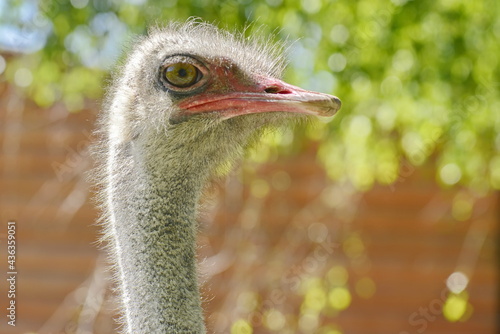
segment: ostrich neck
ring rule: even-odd
[[[205,333],[203,318],[197,280],[195,243],[196,233],[196,208],[203,183],[203,175],[188,171],[194,167],[179,165],[178,159],[170,159],[146,145],[134,148],[133,144],[129,143],[123,147],[112,149],[115,153],[108,162],[109,185],[108,190],[108,202],[110,209],[109,227],[114,239],[113,243],[117,261],[126,332],[133,333]]]

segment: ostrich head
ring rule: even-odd
[[[112,261],[116,266],[125,326],[128,333],[200,333],[205,332],[199,296],[196,269],[196,207],[202,188],[217,167],[232,161],[239,156],[251,138],[262,128],[307,115],[332,116],[340,107],[340,101],[335,96],[307,91],[287,84],[278,79],[283,67],[283,60],[276,49],[221,31],[209,24],[190,22],[186,24],[172,24],[165,28],[152,30],[150,34],[137,42],[123,65],[116,70],[101,122],[100,152],[104,161],[98,177],[102,186],[101,199],[104,212],[105,239],[109,240]]]
[[[111,90],[110,115],[110,139],[122,142],[137,140],[155,141],[162,140],[169,145],[161,145],[169,157],[180,154],[179,161],[203,163],[216,163],[233,160],[256,131],[268,125],[280,125],[287,119],[301,119],[297,114],[307,115],[332,116],[340,107],[340,99],[330,95],[306,91],[279,80],[284,64],[279,48],[243,38],[220,30],[209,24],[191,22],[183,25],[174,24],[162,29],[153,29],[147,37],[140,41],[130,54]]]

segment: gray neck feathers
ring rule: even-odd
[[[193,171],[192,165],[181,165],[180,160],[165,156],[169,149],[147,141],[112,144],[108,164],[109,176],[107,199],[110,212],[108,222],[118,268],[117,272],[121,290],[126,333],[205,333],[198,289],[195,251],[196,223],[195,219],[197,202],[206,176],[198,171]]]

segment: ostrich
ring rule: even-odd
[[[277,126],[290,119],[307,118],[307,115],[332,116],[340,107],[340,100],[335,96],[303,90],[277,79],[284,66],[279,48],[221,30],[208,23],[190,21],[186,23],[172,23],[162,28],[154,28],[135,44],[122,66],[117,69],[108,92],[100,122],[98,151],[101,164],[97,175],[100,185],[99,199],[103,210],[104,239],[108,243],[120,300],[123,328],[125,333],[205,333],[196,266],[197,207],[201,192],[214,173],[238,158],[260,131],[269,126]]]

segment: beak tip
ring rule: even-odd
[[[337,97],[333,95],[330,101],[330,106],[328,107],[326,112],[324,116],[328,117],[331,116],[335,115],[341,108],[342,104],[341,100]]]
[[[337,112],[340,108],[341,108],[342,104],[341,100],[337,97],[335,97],[332,99],[334,104],[335,104]]]

